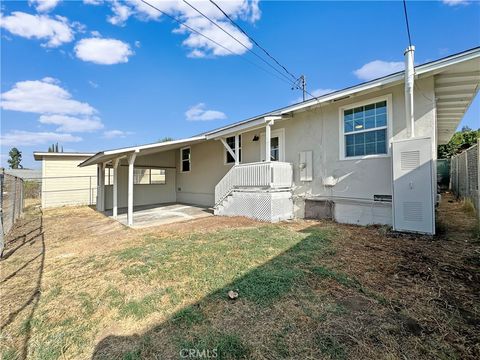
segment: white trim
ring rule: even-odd
[[[339,139],[339,161],[361,160],[391,157],[391,151],[393,120],[393,107],[392,94],[390,93],[379,97],[371,98],[360,102],[349,104],[338,108]],[[387,126],[386,124],[387,134],[386,144],[387,146],[387,154],[375,154],[359,156],[346,157],[345,142],[345,135],[360,133],[382,129],[386,127],[380,127],[358,131],[349,132],[345,134],[344,130],[343,113],[346,110],[352,109],[356,107],[377,103],[385,100],[387,104]]]
[[[180,149],[180,163],[179,165],[181,174],[182,173],[187,173],[191,172],[192,165],[191,156],[192,155],[191,146],[187,146]],[[183,159],[182,158],[182,151],[188,149],[189,149],[189,160],[188,158],[189,164],[189,169],[188,171],[184,171],[183,168],[183,161],[187,161]]]
[[[243,138],[242,134],[236,134],[234,135],[225,137],[224,140],[226,144],[226,142],[227,138],[231,137],[240,136],[241,138],[241,139],[239,143],[239,150],[241,151],[242,148]],[[225,148],[224,155],[224,165],[228,166],[233,165],[235,165],[235,161],[229,163],[228,161],[227,163],[227,153],[228,149]],[[235,158],[236,154],[232,148],[233,154],[229,154],[231,155]],[[238,163],[240,164],[242,163],[241,159],[239,159]],[[233,155],[234,153],[235,155],[234,157]],[[228,146],[228,143],[227,144]]]
[[[285,128],[278,128],[280,129],[271,130],[271,134],[270,138],[278,137],[279,139],[279,162],[285,162]],[[260,157],[261,161],[266,161],[266,159],[264,159],[266,152],[265,140],[266,132],[261,132],[260,135],[261,146],[260,147]]]

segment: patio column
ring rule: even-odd
[[[239,146],[239,136],[237,133],[235,136],[235,165],[238,165],[240,161]]]
[[[114,173],[113,180],[113,218],[116,219],[118,214],[118,167],[120,159],[118,158],[113,160],[113,166]]]
[[[132,226],[133,224],[133,191],[134,185],[133,187],[134,175],[134,164],[137,153],[132,153],[127,157],[128,161],[128,203],[127,222],[128,226]]]
[[[97,192],[97,200],[96,207],[97,211],[102,211],[102,213],[105,209],[104,193],[105,193],[104,189],[105,181],[105,163],[101,163],[97,165],[97,185],[98,183]]]
[[[271,160],[271,125],[273,125],[273,120],[271,120],[266,123],[265,146],[265,161],[270,162]]]

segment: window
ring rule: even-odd
[[[191,168],[191,150],[188,146],[187,148],[182,148],[180,151],[181,167],[181,171],[184,172],[189,172]]]
[[[104,185],[113,185],[113,179],[114,169],[112,168],[106,167],[105,170],[104,177],[105,175]]]
[[[343,110],[343,115],[344,149],[346,158],[378,154],[387,154],[388,150],[387,123],[388,119],[387,112],[387,101],[381,101],[375,103]]]
[[[134,185],[147,184],[165,184],[166,182],[165,169],[140,168],[134,168]]]
[[[279,161],[280,150],[279,141],[279,137],[272,137],[271,140],[271,161]]]
[[[227,144],[232,150],[235,154],[235,136],[231,136],[233,137],[228,137],[225,139]],[[225,162],[228,164],[233,163],[235,163],[235,159],[233,157],[228,151],[229,150],[225,150],[226,154],[226,158]],[[241,146],[242,142],[241,139],[241,135],[238,135],[239,147],[239,162],[241,162],[242,156]]]

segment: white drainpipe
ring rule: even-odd
[[[404,51],[405,61],[405,100],[406,122],[407,128],[409,131],[409,137],[411,138],[415,137],[415,130],[414,107],[414,56],[415,46],[410,46]]]

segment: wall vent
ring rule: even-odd
[[[401,170],[411,170],[417,168],[420,164],[420,151],[416,150],[414,151],[405,151],[401,152]]]
[[[422,222],[423,220],[423,207],[422,202],[416,202],[410,201],[412,202],[403,202],[403,217],[405,221],[416,222]]]

